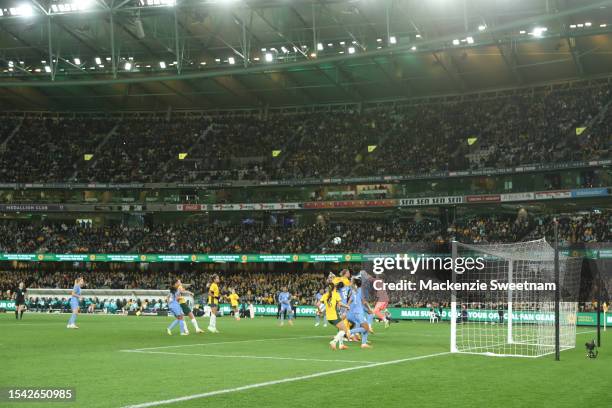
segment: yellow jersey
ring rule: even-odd
[[[214,282],[210,285],[209,289],[208,304],[218,304],[219,302],[219,290],[218,285]]]
[[[345,277],[337,277],[332,279],[332,281],[334,285],[336,285],[340,282],[342,282],[343,283],[345,287],[347,287],[351,285],[351,283],[349,279]]]
[[[239,297],[237,294],[233,293],[228,296],[228,297],[230,301],[231,306],[238,306],[238,303]]]
[[[341,300],[340,296],[335,289],[331,294],[331,299],[328,291],[322,297],[320,301],[325,304],[325,309],[326,319],[329,321],[333,321],[338,319],[337,309],[337,305]]]
[[[186,299],[182,296],[182,294],[184,291],[184,287],[181,285],[180,284],[177,288],[179,292],[180,290],[181,295],[179,296],[178,301],[181,305],[182,304],[186,303]]]

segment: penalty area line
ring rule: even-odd
[[[313,362],[330,362],[353,363],[367,364],[370,363],[378,363],[375,361],[352,360],[334,359],[327,359],[307,358],[291,357],[269,356],[239,355],[213,354],[184,353],[178,352],[149,351],[124,351],[127,352],[149,354],[167,355],[188,356],[208,357],[215,358],[230,358],[253,359],[276,360],[302,361]]]
[[[287,337],[260,339],[241,340],[233,341],[218,342],[204,343],[197,343],[174,345],[154,347],[147,348],[131,349],[119,350],[125,352],[138,352],[163,349],[174,348],[201,346],[232,344],[244,343],[265,342],[271,341],[292,340],[317,339],[315,338],[332,338],[332,335],[319,335],[317,336]]]
[[[390,365],[419,360],[440,356],[451,354],[450,351],[432,354],[412,357],[350,367],[295,377],[252,384],[239,387],[225,389],[196,394],[170,399],[142,403],[132,405],[124,406],[121,408],[145,408],[205,398],[226,394],[287,383],[312,379],[342,373],[364,369]]]

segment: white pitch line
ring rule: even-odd
[[[313,362],[331,362],[354,363],[368,363],[372,364],[378,362],[372,361],[344,360],[340,359],[328,359],[306,358],[288,357],[266,356],[238,355],[214,354],[183,353],[175,352],[151,351],[126,351],[127,352],[150,354],[172,355],[187,356],[211,357],[216,358],[234,358],[255,359],[278,360],[304,361]]]
[[[583,334],[592,333],[596,332],[596,330],[590,330],[586,331],[576,332],[577,336],[579,334]]]
[[[396,364],[450,354],[449,352],[438,353],[388,361],[350,367],[333,370],[284,379],[252,384],[244,386],[196,394],[171,399],[155,401],[131,405],[122,407],[123,408],[145,408],[204,398],[225,394],[270,386],[322,377],[341,373],[364,369]]]
[[[220,345],[227,344],[249,343],[256,342],[278,341],[283,340],[300,340],[304,339],[325,338],[330,338],[333,336],[331,335],[292,337],[277,338],[259,339],[242,340],[234,341],[216,342],[208,343],[197,343],[177,345],[163,346],[146,348],[119,350],[122,351],[143,351],[185,347],[200,346]]]

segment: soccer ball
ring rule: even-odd
[[[341,244],[342,241],[340,237],[336,237],[332,239],[332,243],[335,245],[337,245]]]

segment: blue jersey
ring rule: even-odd
[[[351,302],[349,306],[349,313],[356,314],[362,314],[364,310],[362,300],[363,300],[361,288],[356,288],[358,289],[353,289],[351,292]]]
[[[173,294],[171,291],[170,298],[170,303],[177,302],[178,304],[178,300],[181,296],[181,294],[180,290],[177,289]]]
[[[81,295],[81,289],[80,285],[75,285],[73,288],[72,292],[75,294],[71,296],[71,300],[73,299],[78,300],[80,295]]]
[[[289,292],[280,292],[278,296],[278,300],[280,304],[281,304],[290,305],[291,295]]]
[[[321,293],[317,293],[315,296],[315,300],[318,302],[320,302],[321,299],[323,295]]]

